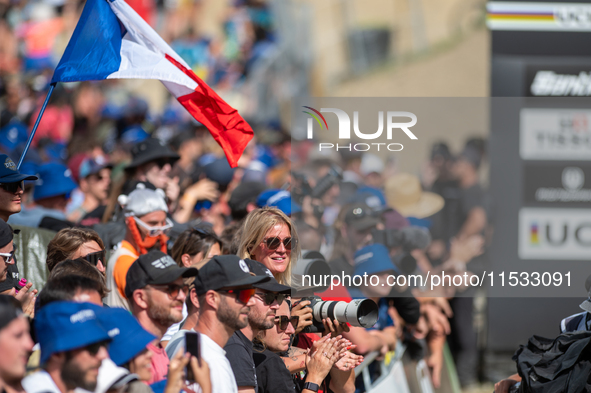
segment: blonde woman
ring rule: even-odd
[[[292,265],[300,255],[300,249],[296,231],[289,217],[280,210],[273,207],[264,207],[251,211],[246,217],[242,227],[238,253],[241,258],[249,258],[262,263],[270,270],[278,282],[285,285],[291,286],[291,277]]]

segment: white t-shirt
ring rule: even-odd
[[[212,387],[212,393],[237,393],[238,390],[236,381],[230,364],[227,358],[225,350],[207,336],[200,333],[200,340],[201,356],[208,364],[210,371],[210,376]],[[184,334],[187,331],[180,331],[176,334],[183,337],[178,339],[178,344],[175,343],[176,349],[171,357],[181,348],[185,348],[185,339]],[[187,386],[196,393],[203,393],[201,388],[197,383]],[[171,354],[167,351],[169,355]]]
[[[28,393],[61,393],[61,392],[49,374],[45,370],[41,370],[24,378],[21,383],[24,390]]]

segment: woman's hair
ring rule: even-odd
[[[254,250],[264,239],[266,234],[277,224],[286,224],[292,236],[292,247],[291,251],[290,262],[284,272],[275,277],[279,283],[286,285],[291,285],[291,275],[292,267],[296,262],[300,255],[300,248],[296,230],[291,221],[291,219],[280,210],[274,207],[265,207],[251,211],[245,218],[241,231],[241,235],[239,243],[238,254],[241,258],[249,258],[253,259],[251,255]]]
[[[95,241],[101,249],[104,249],[104,244],[98,233],[91,229],[83,228],[66,228],[59,231],[49,243],[47,247],[47,257],[46,261],[49,272],[51,272],[58,263],[68,259],[85,243],[92,241]]]
[[[199,227],[195,227],[186,230],[182,233],[175,242],[171,250],[171,255],[180,267],[184,266],[181,259],[183,254],[188,254],[189,256],[193,256],[203,251],[204,258],[206,258],[212,246],[217,243],[222,249],[222,241],[215,233],[210,230]]]

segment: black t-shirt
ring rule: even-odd
[[[267,349],[263,350],[262,346],[255,345],[253,355],[254,362],[256,367],[256,372],[258,384],[258,393],[289,393],[296,392],[296,387],[289,372],[280,356]]]
[[[257,390],[257,376],[255,370],[255,365],[253,359],[253,353],[252,342],[240,331],[236,331],[229,339],[224,349],[233,371],[236,381],[238,387],[245,386],[250,387],[254,387],[255,393]]]

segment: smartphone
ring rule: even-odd
[[[189,353],[197,358],[199,366],[201,366],[200,345],[200,337],[198,332],[189,331],[185,335],[185,353]],[[189,365],[186,369],[187,380],[191,381],[195,381],[195,377],[193,374],[192,369]]]

